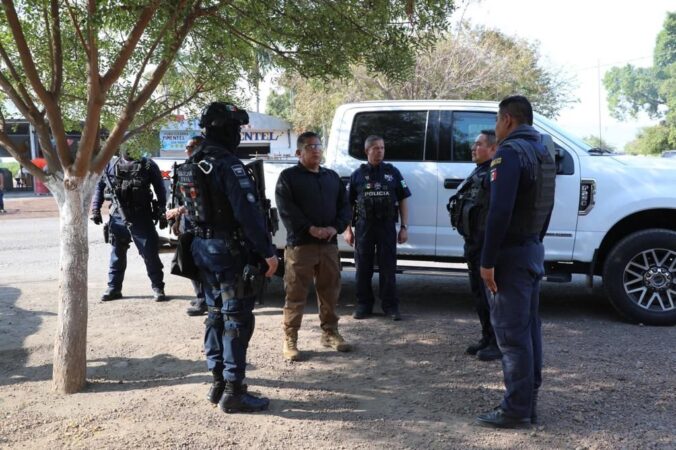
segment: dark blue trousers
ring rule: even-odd
[[[355,231],[355,251],[357,308],[366,312],[372,312],[375,299],[372,288],[372,281],[374,270],[374,265],[377,256],[379,271],[379,293],[382,303],[382,308],[385,313],[391,310],[398,309],[398,299],[396,293],[396,266],[397,258],[396,254],[397,234],[395,222],[391,220],[383,222],[370,223],[360,219],[356,224]]]
[[[532,405],[542,381],[542,347],[541,324],[538,311],[539,303],[540,281],[544,273],[544,248],[541,242],[531,242],[520,246],[513,246],[501,249],[498,261],[495,267],[495,279],[498,291],[495,296],[489,293],[490,314],[498,345],[503,354],[502,363],[506,390],[501,406],[509,415],[522,418],[530,417],[532,413]]]
[[[235,274],[240,269],[231,255],[224,241],[220,239],[203,239],[196,236],[191,248],[194,260],[200,271],[206,302],[209,307],[204,340],[204,349],[207,361],[207,366],[210,371],[222,371],[224,379],[231,382],[241,382],[245,377],[247,348],[255,327],[255,318],[253,311],[256,297],[237,298],[235,294]]]
[[[480,266],[481,250],[479,245],[478,250],[470,249],[466,245],[465,256],[467,261],[469,276],[470,287],[475,300],[475,306],[481,325],[482,339],[492,343],[496,342],[495,334],[490,319],[490,309],[488,301],[488,292],[480,275]]]
[[[152,288],[164,289],[163,274],[163,267],[159,255],[159,240],[156,229],[150,216],[136,217],[132,220],[132,225],[130,229],[127,228],[119,215],[113,214],[110,218],[109,229],[111,240],[112,249],[110,258],[108,286],[116,290],[121,291],[127,264],[127,251],[133,241],[144,261],[149,279],[150,277]]]

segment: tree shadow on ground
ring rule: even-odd
[[[166,354],[161,354],[146,358],[134,358],[114,357],[91,359],[87,361],[87,391],[93,392],[128,391],[139,389],[147,389],[162,386],[167,386],[196,383],[211,381],[211,376],[206,372],[204,360],[196,360],[182,359]],[[39,366],[22,368],[13,372],[10,380],[3,376],[4,384],[16,384],[25,382],[46,381],[52,378],[52,363]]]
[[[26,380],[26,365],[30,356],[30,349],[25,344],[26,339],[37,332],[41,325],[43,316],[55,316],[53,312],[26,310],[15,305],[21,295],[21,290],[14,287],[0,285],[0,385],[8,385]]]

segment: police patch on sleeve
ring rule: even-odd
[[[491,169],[491,174],[490,178],[491,182],[492,182],[496,181],[497,177],[497,169]]]
[[[234,165],[231,167],[234,173],[237,177],[246,177],[246,172],[241,164],[236,164],[238,165]]]
[[[501,164],[502,160],[501,156],[492,160],[491,163],[490,167],[493,167],[498,165]]]
[[[235,165],[231,166],[233,172],[237,178],[241,187],[245,189],[251,187],[251,183],[244,168],[240,163]]]
[[[404,181],[402,178],[401,183],[402,188],[406,189],[407,187],[407,183],[406,185],[405,179]]]
[[[251,203],[255,203],[256,199],[253,193],[252,194],[251,192],[247,194],[247,200]]]

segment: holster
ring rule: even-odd
[[[103,225],[103,232],[104,242],[106,243],[110,243],[110,222],[108,222]]]
[[[178,238],[178,244],[173,258],[171,264],[171,273],[180,276],[194,280],[200,281],[199,270],[194,261],[191,249],[191,245],[195,234],[188,232],[181,234]]]
[[[235,296],[240,298],[256,296],[260,295],[265,284],[265,276],[260,267],[252,264],[246,264],[243,269],[241,275],[236,277]]]

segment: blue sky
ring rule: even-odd
[[[564,70],[575,77],[577,86],[573,93],[580,102],[562,111],[556,121],[564,128],[581,137],[601,134],[604,140],[621,150],[625,144],[633,139],[640,128],[654,123],[646,117],[620,122],[608,116],[606,93],[599,81],[599,64],[601,77],[611,66],[621,66],[628,63],[638,66],[650,66],[657,33],[661,30],[667,11],[676,11],[676,0],[645,0],[641,2],[630,2],[603,0],[510,0],[483,0],[472,2],[465,8],[461,5],[455,17],[462,16],[474,23],[501,30],[507,34],[524,38],[530,41],[539,41],[539,47],[543,62]]]

